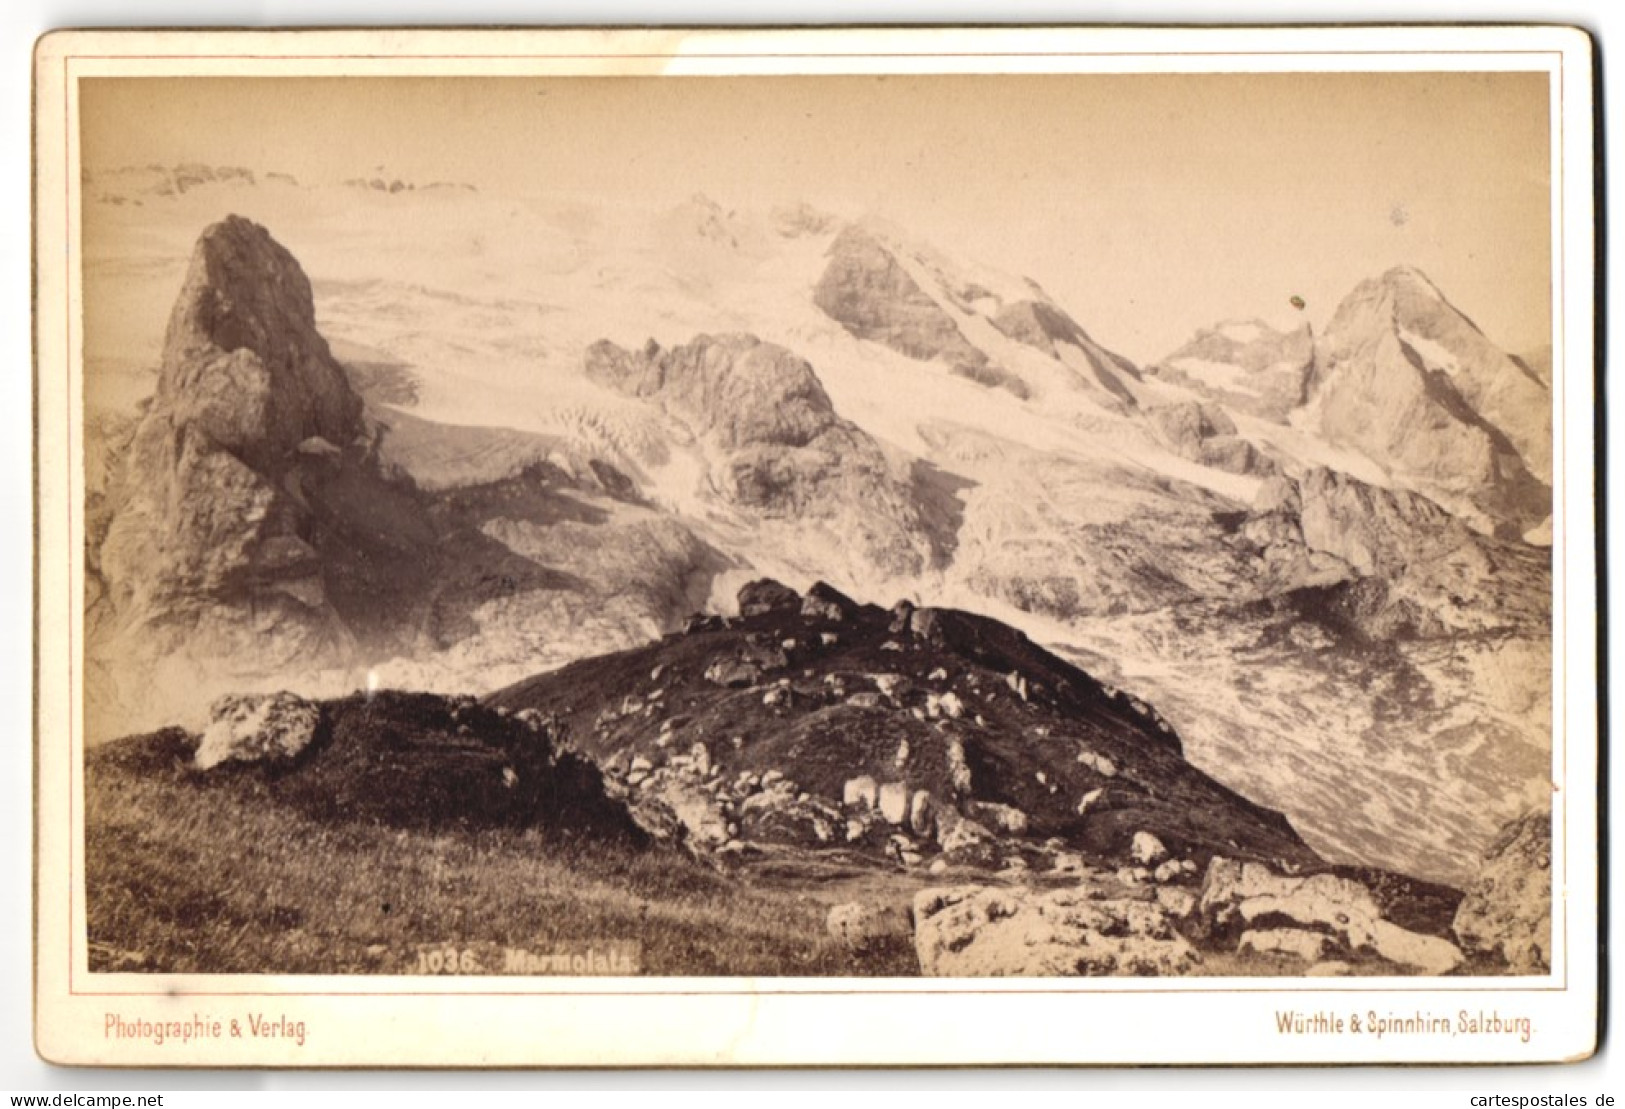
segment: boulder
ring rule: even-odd
[[[806,795],[799,795],[787,790],[775,789],[753,796],[740,806],[740,826],[748,839],[758,841],[809,847],[825,845],[846,840],[848,822],[839,812],[819,799]]]
[[[1428,974],[1444,974],[1462,962],[1460,951],[1447,940],[1410,931],[1383,919],[1373,894],[1359,882],[1325,872],[1307,876],[1277,874],[1264,864],[1230,860],[1214,856],[1205,875],[1200,902],[1201,917],[1211,931],[1223,931],[1260,922],[1324,932],[1342,939],[1352,951],[1369,951],[1390,962]]]
[[[879,801],[879,787],[874,777],[863,775],[846,781],[843,786],[842,802],[845,807],[854,809],[867,810],[877,808]]]
[[[1505,825],[1486,853],[1478,878],[1469,886],[1453,920],[1453,933],[1468,951],[1500,957],[1517,974],[1544,974],[1550,970],[1551,934],[1551,854],[1552,818],[1549,808],[1527,813]]]
[[[909,935],[909,923],[902,911],[892,907],[872,905],[859,902],[848,902],[831,907],[826,918],[826,932],[847,950],[857,953],[869,951],[893,937],[903,937]]]
[[[1188,889],[1169,886],[1158,886],[1155,891],[1155,901],[1172,917],[1182,919],[1189,917],[1197,908],[1197,896]]]
[[[857,607],[855,602],[826,583],[820,581],[811,586],[802,601],[800,611],[803,616],[835,622],[839,622]]]
[[[952,808],[944,807],[938,810],[935,829],[938,845],[952,864],[985,867],[997,865],[998,859],[997,842],[991,831],[978,822],[966,818]]]
[[[1076,809],[1077,814],[1081,816],[1086,814],[1100,799],[1106,791],[1102,788],[1097,788],[1087,792],[1081,797]]]
[[[194,756],[197,769],[208,770],[228,761],[276,763],[290,760],[298,756],[314,740],[321,718],[320,708],[316,705],[285,691],[264,695],[231,695],[218,699],[211,707],[211,721]]]
[[[943,716],[955,720],[963,718],[965,710],[962,699],[954,692],[950,690],[942,694],[928,693],[927,697],[926,712],[929,717],[934,719]]]
[[[920,608],[909,613],[908,622],[909,630],[913,636],[927,641],[941,643],[943,636],[938,610],[930,608]]]
[[[705,680],[726,688],[746,688],[757,684],[761,678],[761,670],[751,663],[736,659],[723,659],[712,663],[704,673]]]
[[[1323,960],[1330,942],[1330,937],[1323,933],[1302,929],[1278,928],[1245,931],[1241,937],[1236,950],[1288,955],[1308,963],[1316,963]]]
[[[1027,833],[1029,826],[1029,819],[1026,813],[1012,806],[994,802],[978,801],[971,804],[971,815],[980,822],[1008,835],[1021,836]]]
[[[1111,779],[1117,775],[1118,769],[1112,760],[1084,747],[1077,756],[1077,762],[1089,768],[1102,777]]]
[[[1163,976],[1189,973],[1200,960],[1196,950],[1175,930],[1160,906],[1142,900],[1096,899],[1092,890],[1076,888],[1046,891],[1020,888],[962,886],[922,890],[914,899],[915,943],[922,974],[935,977],[996,976]]]
[[[740,589],[737,595],[740,616],[746,618],[777,612],[799,612],[803,598],[794,590],[773,579],[764,578],[749,582]]]
[[[878,806],[882,814],[888,822],[894,825],[903,825],[909,817],[910,792],[906,782],[887,782],[879,785]]]
[[[1159,838],[1150,832],[1142,830],[1134,834],[1130,847],[1130,857],[1135,863],[1148,867],[1155,866],[1167,857],[1167,849]]]
[[[907,823],[910,830],[915,835],[926,838],[931,837],[934,831],[935,808],[931,794],[924,790],[916,790],[910,798]]]

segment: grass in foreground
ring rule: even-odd
[[[311,819],[271,800],[252,774],[218,778],[195,773],[158,736],[120,742],[92,753],[87,768],[86,854],[89,932],[93,969],[215,973],[392,974],[421,972],[420,952],[471,951],[483,969],[492,969],[507,949],[538,954],[634,942],[641,948],[640,972],[647,975],[889,976],[918,974],[911,944],[905,940],[856,956],[826,937],[823,921],[839,885],[807,892],[776,882],[755,885],[729,879],[674,851],[613,845],[532,829],[407,830],[376,824]]]

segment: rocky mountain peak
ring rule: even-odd
[[[1320,432],[1335,443],[1355,447],[1388,469],[1400,483],[1418,489],[1483,530],[1517,536],[1550,515],[1551,399],[1549,388],[1526,366],[1499,349],[1416,268],[1400,266],[1361,284],[1340,304],[1323,338],[1306,394],[1315,407]]]
[[[314,436],[341,447],[360,434],[362,403],[316,327],[311,284],[296,259],[261,226],[236,215],[205,228],[194,249],[188,272],[167,327],[156,404],[218,445],[261,467],[272,467]]]
[[[828,251],[829,262],[814,290],[814,304],[856,338],[876,342],[916,361],[940,361],[954,374],[988,386],[1004,388],[1025,400],[1030,393],[1025,382],[1018,376],[992,363],[983,351],[969,342],[947,310],[923,288],[895,253],[871,231],[850,223],[836,237]]]

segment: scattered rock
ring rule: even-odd
[[[1011,806],[994,802],[978,801],[972,803],[970,812],[974,818],[1006,834],[1014,836],[1025,836],[1029,826],[1029,819],[1026,813]]]
[[[1158,886],[1155,892],[1155,899],[1171,917],[1182,919],[1189,917],[1195,910],[1198,904],[1196,895],[1188,889],[1169,886]]]
[[[931,608],[921,608],[910,612],[908,620],[909,631],[914,637],[937,643],[942,642],[942,633],[938,611]]]
[[[916,790],[910,798],[907,823],[910,829],[915,835],[928,838],[934,834],[934,805],[930,792],[923,790]]]
[[[891,825],[901,825],[908,821],[910,794],[906,782],[886,782],[879,786],[878,807],[885,818]]]
[[[1330,939],[1326,934],[1302,929],[1286,928],[1250,930],[1243,933],[1238,944],[1237,951],[1253,951],[1259,953],[1276,953],[1288,955],[1309,963],[1317,963],[1325,955]]]
[[[740,589],[737,595],[740,617],[747,618],[782,611],[799,612],[803,599],[799,593],[775,580],[763,578],[749,582]]]
[[[908,936],[909,925],[902,912],[890,907],[869,905],[858,902],[850,902],[833,906],[826,917],[826,929],[829,935],[849,951],[859,953],[871,950],[893,936]]]
[[[1077,762],[1088,767],[1104,778],[1114,778],[1118,772],[1118,768],[1110,758],[1098,754],[1087,747],[1079,751]]]
[[[276,763],[291,760],[300,754],[314,739],[322,715],[317,705],[287,692],[262,695],[232,695],[220,698],[211,707],[211,720],[193,759],[198,769],[208,770],[228,761]]]
[[[873,777],[865,775],[846,781],[843,786],[842,804],[849,809],[870,810],[875,809],[879,803],[879,786]]]
[[[1081,797],[1076,809],[1077,814],[1081,816],[1086,814],[1089,809],[1098,802],[1105,792],[1103,788],[1097,788],[1087,792]]]
[[[992,867],[998,862],[997,842],[991,831],[978,822],[965,818],[954,809],[943,807],[938,813],[936,823],[937,842],[943,853],[956,865]]]
[[[1487,852],[1478,878],[1471,884],[1457,910],[1452,928],[1463,947],[1470,951],[1499,956],[1517,974],[1544,974],[1550,970],[1551,932],[1551,811],[1543,809],[1525,814],[1505,825]]]
[[[1130,859],[1143,866],[1154,866],[1167,857],[1167,850],[1161,840],[1153,834],[1142,830],[1135,833],[1130,844]]]
[[[853,600],[827,584],[821,581],[811,586],[801,604],[801,615],[835,622],[839,622],[857,607]]]
[[[1357,881],[1327,873],[1304,876],[1278,875],[1262,864],[1214,857],[1205,876],[1200,904],[1203,920],[1218,929],[1263,919],[1326,932],[1342,938],[1353,951],[1369,950],[1388,961],[1429,974],[1442,974],[1461,964],[1461,952],[1446,939],[1411,932],[1383,919],[1372,893]]]
[[[1155,904],[1134,900],[1095,900],[1088,889],[1039,890],[963,886],[922,890],[914,900],[915,942],[922,973],[927,976],[1050,976],[1177,975],[1189,972],[1200,960],[1196,950],[1172,926],[1163,910]]]
[[[738,659],[727,659],[714,662],[705,671],[704,676],[707,681],[726,688],[745,688],[757,684],[761,678],[761,670],[753,664]]]

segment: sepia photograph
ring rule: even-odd
[[[764,1015],[761,1047],[705,1047],[705,1005],[952,1006],[1092,1019],[1246,998],[1246,1043],[1218,1061],[1531,1061],[1584,1055],[1596,1030],[1596,686],[1593,576],[1592,394],[1590,242],[1589,41],[1575,31],[1482,29],[1378,42],[1395,56],[1325,59],[1298,41],[1186,31],[1163,50],[1097,33],[963,32],[992,62],[922,32],[698,34],[411,35],[368,53],[369,35],[80,34],[47,39],[37,60],[40,312],[40,625],[62,628],[40,653],[41,1037],[80,1061],[307,1063],[801,1062]],[[526,1043],[440,1058],[407,1032],[377,1047],[340,1033],[335,1006],[404,998],[410,1025],[506,1020],[519,1002],[563,1022],[590,995],[607,1021],[695,1020],[668,1044]],[[972,1062],[899,1033],[874,1060],[839,1036],[808,1050],[815,1061]],[[1094,1062],[1112,1043],[1046,1038],[1012,1061]],[[1161,1045],[1148,1061],[1205,1062],[1209,1047]]]

